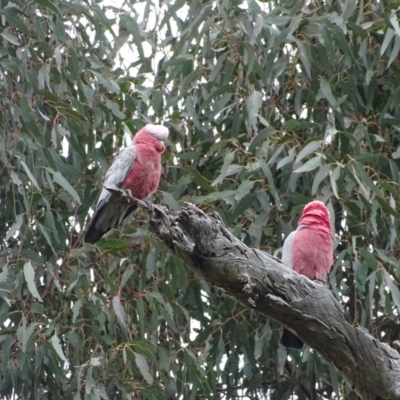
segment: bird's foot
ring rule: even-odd
[[[136,202],[137,202],[137,200],[132,194],[131,190],[129,189],[122,189],[122,198],[129,204]]]
[[[138,199],[134,198],[130,189],[124,189],[120,188],[115,185],[106,186],[105,184],[104,188],[118,198],[123,200],[127,202],[128,204],[137,203]]]
[[[141,201],[146,205],[146,206],[148,209],[153,211],[154,207],[153,208],[153,203],[149,200],[147,199],[145,199]]]

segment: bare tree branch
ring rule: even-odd
[[[295,331],[298,336],[311,347],[319,352],[334,365],[359,396],[365,400],[380,399],[400,399],[400,354],[388,345],[377,340],[362,330],[351,326],[347,321],[340,305],[326,286],[314,282],[284,266],[279,260],[259,250],[249,248],[229,232],[216,213],[207,215],[193,205],[188,204],[179,212],[171,213],[164,207],[138,202],[149,216],[149,230],[155,238],[186,266],[215,286],[223,288],[227,293],[238,301],[279,322]]]

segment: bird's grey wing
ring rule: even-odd
[[[296,231],[292,231],[287,237],[284,242],[284,243],[282,251],[282,262],[290,268],[293,269],[292,250],[294,239],[295,239]]]
[[[134,208],[134,206],[129,206],[121,202],[107,190],[103,187],[98,201],[97,206],[90,225],[85,235],[84,242],[91,243],[95,243],[106,233],[120,223]],[[136,150],[134,145],[125,148],[116,156],[105,177],[103,185],[120,187],[123,182],[130,171],[136,158]]]
[[[106,174],[104,181],[103,186],[112,186],[114,185],[118,187],[121,185],[130,171],[136,158],[136,148],[133,144],[123,149],[118,153],[109,169]],[[104,203],[108,202],[112,194],[107,190],[103,188],[101,193],[97,204],[97,208],[100,208]]]

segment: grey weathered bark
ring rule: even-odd
[[[170,213],[165,207],[153,206],[139,202],[149,216],[149,229],[153,237],[157,240],[188,267],[212,284],[222,288],[233,298],[292,329],[308,345],[319,352],[334,365],[359,396],[365,400],[382,399],[400,399],[400,354],[388,345],[377,340],[360,329],[352,327],[346,320],[341,307],[327,287],[314,282],[284,266],[281,261],[259,250],[249,248],[229,232],[216,213],[207,215],[193,205],[187,204],[180,212]]]

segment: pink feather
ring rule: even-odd
[[[161,174],[161,155],[165,149],[163,142],[148,134],[145,127],[136,134],[133,141],[136,146],[136,157],[132,167],[121,186],[124,189],[129,189],[134,197],[140,199],[144,199],[148,197],[156,191],[158,187]]]
[[[314,201],[307,204],[303,210],[302,214],[299,221],[292,247],[293,270],[313,280],[324,280],[333,263],[333,250],[331,224],[328,209],[321,201]]]
[[[333,247],[331,226],[329,212],[326,206],[321,201],[312,201],[305,206],[299,220],[297,229],[288,236],[285,241],[282,252],[282,259],[285,264],[300,274],[304,275],[312,280],[325,280],[326,277],[333,263]],[[294,333],[284,329],[281,339],[281,343],[286,347],[292,347],[298,349],[302,349],[303,343]]]

